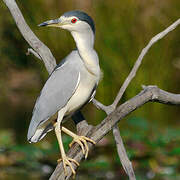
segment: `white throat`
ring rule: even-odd
[[[91,29],[87,29],[85,32],[81,32],[73,31],[71,33],[76,43],[77,48],[80,55],[85,65],[85,66],[90,73],[94,75],[99,76],[100,72],[99,63],[98,57],[96,51],[94,49],[94,34],[92,30]]]

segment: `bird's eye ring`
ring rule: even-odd
[[[77,21],[76,17],[75,19],[74,17],[71,21],[72,23],[76,23]]]

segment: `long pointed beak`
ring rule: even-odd
[[[56,27],[61,25],[61,20],[59,19],[53,19],[55,20],[50,20],[42,23],[37,26],[41,26],[39,27],[43,26],[47,26]]]

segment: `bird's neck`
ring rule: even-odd
[[[100,71],[99,66],[99,62],[98,57],[95,50],[94,49],[94,34],[91,29],[87,32],[71,32],[72,35],[76,43],[77,48],[81,58],[83,61],[85,65],[85,66],[90,73],[94,75],[99,76]]]

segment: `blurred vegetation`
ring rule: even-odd
[[[74,9],[79,9],[84,11],[91,15],[95,21],[96,27],[96,40],[95,47],[99,55],[101,68],[104,73],[103,79],[100,83],[97,91],[96,98],[105,104],[110,104],[116,95],[121,85],[127,76],[140,52],[152,37],[164,29],[180,17],[180,0],[158,0],[160,1],[151,0],[147,1],[143,0],[112,1],[102,0],[97,1],[93,0],[86,1],[82,0],[38,0],[34,1],[26,0],[22,0],[17,2],[28,24],[39,38],[50,48],[56,58],[58,63],[75,47],[74,41],[68,32],[54,28],[38,28],[36,25],[46,20],[58,17],[65,12]],[[26,136],[32,110],[36,99],[48,76],[43,64],[32,55],[26,56],[28,45],[19,32],[5,4],[1,0],[0,5],[0,111],[0,179],[16,179],[20,180],[25,178],[31,180],[48,179],[56,165],[56,160],[59,156],[59,152],[57,142],[53,133],[49,133],[47,137],[37,144],[28,144],[26,140]],[[180,148],[179,144],[180,140],[180,112],[179,107],[162,105],[161,104],[149,103],[134,112],[119,123],[122,136],[130,158],[132,160],[135,172],[138,180],[150,179],[161,180],[172,180],[180,179]],[[144,59],[143,63],[135,78],[131,83],[122,99],[121,103],[134,96],[141,90],[141,85],[156,85],[165,90],[176,93],[180,92],[180,27],[169,34],[152,47]],[[83,162],[79,168],[77,179],[127,179],[119,160],[112,135],[109,134],[98,144],[96,149],[91,152],[88,160]],[[104,113],[98,110],[91,104],[85,107],[83,111],[86,118],[91,124],[96,125],[105,117]],[[71,140],[68,136],[63,136],[66,149],[68,148],[68,144]],[[68,121],[65,126],[75,129],[72,121]]]

